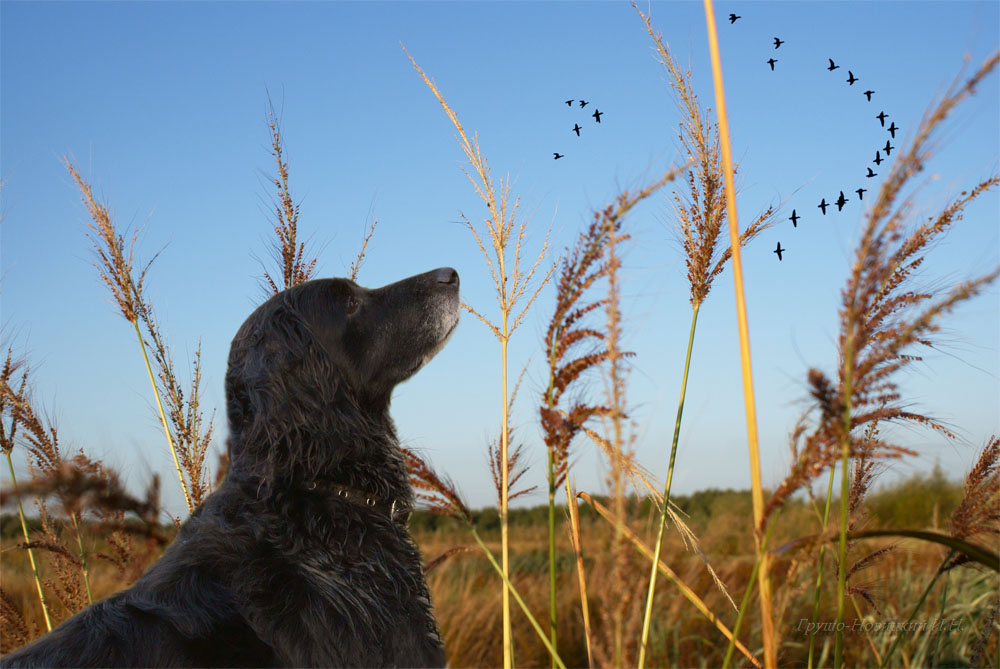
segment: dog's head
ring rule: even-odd
[[[229,425],[231,467],[266,476],[305,476],[300,467],[314,471],[330,458],[349,457],[352,450],[364,448],[362,441],[385,428],[392,389],[417,371],[441,349],[457,325],[459,312],[459,278],[452,268],[441,268],[369,291],[348,279],[322,279],[310,281],[279,293],[257,308],[245,321],[232,342],[225,382]]]

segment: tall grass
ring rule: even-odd
[[[145,277],[156,255],[140,270],[135,267],[134,250],[139,231],[133,230],[129,238],[115,226],[108,207],[95,199],[91,186],[67,157],[64,163],[80,190],[82,199],[93,221],[88,226],[88,236],[99,259],[95,266],[102,281],[109,290],[123,317],[133,326],[156,403],[160,420],[188,511],[192,513],[207,492],[204,457],[211,438],[212,421],[206,425],[200,408],[201,356],[200,343],[195,354],[192,384],[186,399],[177,379],[169,349],[162,335],[145,292]],[[149,359],[150,347],[158,368],[155,375]],[[167,399],[167,409],[164,408],[163,396]],[[145,340],[142,329],[150,341]]]
[[[438,101],[458,133],[458,142],[472,168],[472,173],[463,170],[479,197],[486,205],[491,215],[484,220],[485,235],[480,234],[473,223],[462,213],[463,220],[472,234],[490,270],[500,309],[499,322],[492,321],[470,305],[463,303],[462,307],[486,325],[500,344],[501,384],[501,424],[500,447],[501,479],[500,519],[502,531],[501,563],[503,575],[503,669],[510,669],[512,661],[510,607],[508,582],[510,577],[509,548],[508,498],[510,469],[509,459],[508,376],[507,354],[509,341],[552,273],[551,267],[532,289],[533,277],[545,256],[548,244],[548,235],[529,271],[524,272],[520,264],[522,247],[526,233],[526,222],[517,223],[518,199],[511,201],[510,179],[501,179],[495,185],[485,157],[481,152],[477,136],[469,138],[455,113],[449,106],[435,84],[406,52],[414,68]],[[526,303],[518,310],[518,302],[527,295]],[[484,244],[483,235],[492,249],[492,256]]]
[[[709,295],[714,279],[721,273],[732,255],[732,248],[720,249],[721,234],[727,210],[718,123],[713,123],[702,109],[692,88],[690,72],[681,70],[660,35],[655,32],[649,18],[633,3],[654,44],[659,61],[667,71],[669,84],[675,94],[681,119],[679,136],[681,147],[694,163],[694,168],[687,174],[687,189],[674,191],[673,197],[687,269],[692,315],[681,382],[681,386],[663,493],[664,505],[661,513],[645,610],[638,667],[644,667],[648,641],[662,539],[669,511],[669,503],[698,316],[702,305]],[[739,236],[739,247],[744,246],[761,232],[774,224],[773,208],[769,208],[755,219]]]
[[[727,213],[733,269],[740,346],[741,370],[744,394],[753,503],[753,516],[758,527],[763,517],[764,506],[753,381],[749,343],[749,337],[739,238],[739,230],[734,181],[734,175],[720,55],[712,0],[704,0],[720,138]],[[760,565],[758,582],[765,667],[772,667],[776,665],[777,642],[775,638],[769,576],[770,559],[764,549],[763,538],[759,533],[755,537]]]

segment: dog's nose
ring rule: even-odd
[[[459,274],[452,268],[439,268],[433,272],[435,280],[440,283],[459,285]]]

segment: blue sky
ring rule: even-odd
[[[171,510],[182,508],[134,336],[99,281],[86,237],[87,214],[60,159],[68,154],[111,208],[119,225],[142,226],[141,256],[159,253],[146,282],[163,330],[180,363],[203,344],[206,407],[217,408],[215,449],[224,448],[223,380],[229,340],[263,295],[260,278],[269,263],[272,225],[267,90],[280,110],[293,196],[301,203],[300,228],[318,255],[320,276],[344,276],[359,246],[370,210],[379,221],[359,281],[373,287],[446,264],[460,271],[464,301],[495,316],[492,280],[460,213],[479,223],[485,210],[460,170],[464,161],[449,121],[400,48],[400,41],[438,85],[468,131],[477,132],[495,177],[509,175],[529,226],[528,251],[536,251],[551,228],[550,250],[558,253],[620,188],[639,185],[678,160],[677,111],[643,25],[629,3],[0,3],[0,169],[2,197],[0,322],[6,339],[32,363],[37,402],[55,419],[65,451],[81,448],[117,467],[137,489],[159,471]],[[955,78],[967,53],[973,68],[1000,44],[997,2],[718,3],[719,30],[743,221],[771,204],[782,204],[782,221],[743,253],[765,483],[775,484],[788,468],[787,435],[806,402],[805,372],[835,366],[837,305],[866,205],[852,192],[863,185],[873,196],[881,179],[863,177],[877,150],[890,137],[874,116],[884,110],[901,130],[893,144],[904,145],[933,97]],[[636,352],[629,388],[640,460],[663,476],[690,319],[688,288],[668,189],[632,214],[623,276],[627,347]],[[434,362],[395,392],[393,410],[401,440],[453,477],[474,507],[494,500],[484,449],[499,425],[499,346],[481,323],[465,315],[454,337]],[[921,455],[891,468],[889,478],[940,464],[955,477],[965,472],[985,438],[1000,431],[999,295],[995,287],[946,322],[936,348],[899,380],[907,401],[947,422],[962,437],[952,443],[922,429],[901,429],[895,435]],[[701,311],[673,490],[750,486],[731,277],[725,272]],[[915,204],[920,217],[998,169],[1000,99],[995,72],[949,122]],[[937,288],[998,266],[998,200],[996,191],[982,197],[934,250],[919,281]],[[512,423],[528,451],[533,484],[545,480],[536,409],[545,378],[541,344],[555,290],[547,287],[511,343],[511,377],[526,369]],[[653,3],[651,17],[681,63],[690,64],[702,105],[714,107],[702,4]],[[581,489],[600,490],[603,470],[589,443],[579,442],[574,472]],[[817,203],[842,191],[852,198],[842,212],[819,213]],[[591,101],[586,111],[564,105],[571,98]],[[772,251],[778,241],[787,250],[780,264]],[[605,114],[599,127],[588,114],[595,107]],[[802,218],[795,229],[787,219],[794,207]],[[847,85],[848,69],[861,81]],[[842,66],[827,72],[828,57]]]

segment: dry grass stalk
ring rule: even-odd
[[[50,476],[64,465],[64,460],[59,447],[57,430],[38,416],[31,401],[28,383],[29,370],[25,367],[21,372],[21,380],[17,391],[13,390],[6,377],[1,391],[11,421],[10,432],[13,436],[21,428],[19,440],[27,452],[26,457],[34,479]],[[54,556],[54,568],[59,577],[59,584],[49,587],[55,593],[58,600],[72,612],[76,612],[93,601],[90,584],[87,560],[81,537],[81,509],[70,508],[66,499],[61,499],[65,511],[73,528],[77,546],[77,557],[72,556],[66,549]],[[43,533],[48,543],[62,543],[57,537],[45,504],[41,500],[38,504]],[[30,483],[19,487],[22,493],[32,488]]]
[[[813,368],[807,377],[818,415],[817,426],[795,458],[792,470],[769,500],[766,517],[792,493],[833,465],[841,457],[841,443],[848,443],[850,457],[893,458],[914,454],[912,450],[878,439],[868,440],[863,436],[850,436],[855,429],[878,422],[916,422],[951,437],[950,431],[929,416],[905,409],[893,375],[921,358],[909,351],[915,344],[928,345],[928,340],[939,328],[939,321],[959,303],[974,297],[999,274],[995,271],[959,284],[942,296],[909,288],[913,272],[922,265],[929,246],[954,223],[961,219],[965,206],[1000,181],[1000,176],[994,175],[965,192],[920,226],[906,226],[906,217],[914,206],[910,196],[897,206],[895,202],[908,179],[920,171],[931,153],[928,144],[932,131],[996,64],[999,57],[994,56],[961,88],[952,91],[923,119],[914,140],[901,152],[868,215],[849,278],[843,293],[840,319],[838,381],[835,385],[825,374]],[[845,410],[850,412],[850,422],[844,423]]]
[[[667,72],[669,85],[673,90],[681,119],[678,137],[682,148],[695,167],[687,173],[687,188],[674,190],[673,201],[679,225],[679,235],[685,257],[692,309],[692,318],[674,432],[670,450],[663,496],[668,502],[661,511],[656,548],[656,559],[651,567],[650,586],[647,596],[639,661],[640,669],[644,666],[657,576],[656,566],[669,509],[669,501],[696,328],[700,307],[709,294],[713,281],[724,269],[732,254],[731,247],[720,244],[727,214],[725,183],[718,123],[712,123],[707,113],[703,112],[692,86],[690,71],[684,71],[677,64],[660,34],[654,31],[650,20],[633,2],[633,7],[642,19],[655,47],[659,60]],[[775,224],[774,207],[769,207],[739,235],[738,244],[741,248],[762,232]]]
[[[741,375],[743,384],[751,480],[751,493],[755,526],[759,527],[764,511],[764,504],[753,380],[739,238],[739,228],[734,179],[734,173],[722,70],[713,2],[704,0],[705,13],[713,76],[713,85],[716,102],[726,199],[726,206],[734,280],[741,363]],[[776,666],[778,641],[774,624],[770,576],[770,558],[764,549],[764,534],[754,533],[759,561],[758,584],[765,666]]]
[[[373,218],[371,224],[367,227],[365,235],[358,253],[353,262],[350,271],[350,279],[355,282],[359,271],[364,258],[368,244],[374,233],[378,220]]]
[[[1000,538],[1000,438],[993,434],[984,447],[976,463],[966,477],[963,498],[951,516],[951,535],[956,538],[967,539],[974,537]],[[959,554],[945,564],[942,571],[954,568],[968,562],[967,556]]]
[[[162,338],[151,307],[144,295],[144,280],[152,260],[136,275],[134,265],[134,248],[138,232],[134,231],[128,243],[115,227],[107,206],[96,201],[91,187],[67,158],[64,163],[80,189],[83,201],[92,219],[88,235],[100,260],[95,265],[103,282],[108,286],[124,318],[133,325],[153,391],[161,422],[188,510],[192,513],[205,493],[204,455],[212,432],[211,421],[202,434],[203,420],[199,409],[200,345],[195,360],[194,381],[186,404],[174,371],[168,348]],[[158,372],[155,376],[148,357],[147,344],[140,330],[140,321],[151,340]],[[161,396],[166,395],[170,416],[174,429],[173,434]]]
[[[14,490],[19,489],[13,464],[12,455],[20,421],[14,416],[14,407],[27,393],[27,370],[22,370],[22,363],[13,359],[12,351],[9,347],[0,376],[2,383],[0,387],[0,443],[6,459]],[[52,623],[41,582],[40,575],[33,550],[29,548],[27,552],[45,624],[48,631],[52,630]],[[25,544],[30,540],[22,504],[18,496],[17,501],[18,515]],[[5,598],[4,621],[10,619],[17,630],[22,628],[17,624],[17,617],[12,618],[6,612],[7,601]],[[12,384],[15,374],[21,373],[20,382]],[[13,390],[16,384],[18,390]]]
[[[688,586],[684,583],[683,579],[661,560],[658,564],[659,571],[678,588],[679,592],[728,639],[732,639],[732,632],[709,608],[701,598]],[[648,559],[652,559],[654,553],[629,527],[623,527],[623,536],[634,545],[638,551]],[[585,492],[581,492],[577,495],[589,504],[606,520],[613,523],[613,512]],[[761,667],[760,663],[745,645],[736,639],[735,646],[755,667]]]
[[[838,376],[836,384],[820,371],[810,370],[808,379],[818,415],[815,431],[809,435],[790,472],[772,496],[757,529],[763,531],[770,513],[784,502],[790,494],[841,461],[842,477],[837,623],[843,620],[847,573],[846,556],[849,509],[848,467],[850,458],[890,458],[914,453],[910,450],[884,440],[855,434],[856,429],[880,422],[913,422],[952,437],[945,427],[927,415],[906,409],[895,378],[898,372],[921,358],[911,352],[915,345],[928,345],[942,318],[962,302],[977,295],[998,276],[1000,269],[961,283],[942,295],[911,288],[914,273],[923,263],[929,246],[961,218],[967,205],[1000,182],[1000,176],[993,175],[957,197],[921,225],[908,224],[914,197],[901,195],[911,178],[921,171],[932,153],[932,135],[954,107],[973,92],[975,87],[1000,61],[1000,53],[992,55],[963,85],[954,84],[924,116],[913,138],[901,151],[867,216],[846,286],[841,294]],[[842,662],[842,634],[838,633],[834,663]]]
[[[476,135],[470,140],[454,111],[449,106],[432,80],[428,78],[404,47],[404,51],[421,78],[432,92],[457,130],[459,143],[476,175],[462,169],[491,214],[485,221],[486,231],[493,253],[488,252],[481,236],[469,219],[462,213],[462,218],[473,235],[489,267],[494,283],[500,311],[499,323],[494,323],[465,302],[461,306],[475,316],[488,327],[500,343],[501,351],[501,456],[501,489],[505,491],[509,488],[508,424],[507,351],[508,342],[552,273],[554,265],[538,283],[519,312],[514,312],[518,302],[526,296],[547,249],[548,236],[530,269],[524,273],[520,263],[522,247],[526,233],[526,222],[515,225],[519,200],[510,201],[510,179],[500,179],[498,187],[493,182],[485,156],[481,152]],[[500,507],[501,525],[501,562],[505,583],[503,589],[503,669],[510,669],[512,661],[509,590],[506,582],[509,577],[509,534],[507,497],[503,494]]]
[[[271,180],[278,192],[278,200],[273,203],[276,223],[273,228],[278,240],[274,251],[280,262],[281,277],[280,284],[265,270],[264,278],[273,294],[307,281],[313,276],[317,259],[305,260],[305,242],[299,242],[297,226],[299,214],[299,205],[293,202],[289,189],[288,163],[284,160],[279,120],[269,97],[268,100],[268,126],[271,136],[272,155],[277,167],[277,175]]]

